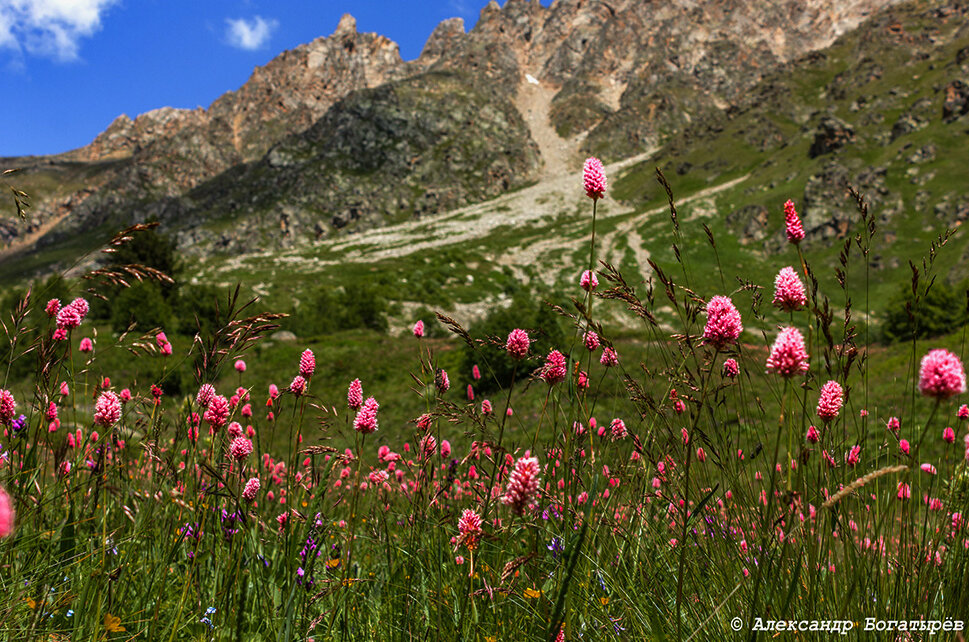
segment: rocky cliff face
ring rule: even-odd
[[[88,146],[52,160],[98,167],[98,183],[42,241],[55,244],[67,234],[139,220],[152,212],[181,229],[184,242],[204,252],[218,235],[205,227],[232,215],[240,235],[220,244],[238,250],[260,243],[304,242],[343,230],[430,213],[489,196],[534,179],[562,149],[572,149],[576,162],[584,152],[596,152],[610,160],[629,155],[672,135],[697,119],[716,121],[768,71],[782,63],[826,45],[893,0],[670,0],[557,0],[546,8],[537,0],[508,0],[503,7],[491,0],[469,32],[459,18],[445,21],[431,34],[418,60],[402,62],[396,45],[382,35],[358,33],[353,18],[345,15],[333,34],[281,54],[255,72],[242,88],[224,95],[205,110],[158,109],[132,119],[122,115]],[[33,215],[40,220],[54,220],[56,207],[40,198]],[[10,223],[4,233],[16,243],[18,224]]]

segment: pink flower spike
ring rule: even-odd
[[[523,515],[527,509],[532,507],[538,495],[540,480],[539,481],[540,467],[537,458],[527,456],[518,459],[515,463],[501,501],[511,508],[512,512],[518,515]]]
[[[348,403],[348,407],[353,410],[359,410],[363,402],[363,396],[362,385],[359,379],[354,379],[349,385],[347,397]]]
[[[46,304],[45,311],[48,316],[52,318],[56,316],[59,311],[61,307],[61,302],[57,299],[52,299]]]
[[[9,425],[14,416],[15,410],[17,405],[12,393],[7,390],[0,389],[0,424]]]
[[[539,377],[551,386],[564,380],[566,376],[566,361],[564,356],[558,350],[554,350],[549,353],[541,373]]]
[[[599,159],[594,157],[586,158],[583,169],[583,186],[587,196],[595,200],[603,198],[607,185],[606,177],[604,173],[603,165]]]
[[[423,338],[425,334],[425,328],[423,320],[418,320],[414,325],[412,330],[414,337],[419,338]]]
[[[737,362],[734,358],[730,358],[725,360],[722,367],[722,372],[723,376],[732,379],[736,377],[739,372],[739,367]]]
[[[604,347],[600,360],[601,364],[606,367],[613,367],[619,364],[618,356],[615,350],[610,347]]]
[[[230,456],[237,461],[241,461],[247,458],[253,451],[253,445],[251,441],[245,437],[239,436],[234,438],[229,447]]]
[[[2,487],[0,487],[0,538],[4,538],[10,536],[14,530],[15,512],[12,499]]]
[[[121,406],[121,401],[114,392],[106,391],[101,394],[97,400],[95,405],[94,420],[96,424],[106,427],[110,427],[120,420],[122,411]]]
[[[743,330],[741,315],[729,297],[723,296],[713,296],[707,304],[706,309],[707,319],[703,335],[704,343],[708,343],[721,350],[737,340]]]
[[[84,337],[86,338],[82,338],[79,344],[79,351],[83,353],[89,353],[93,351],[93,343],[90,338]]]
[[[944,399],[966,392],[966,375],[961,361],[955,354],[943,349],[933,349],[922,359],[919,376],[919,390],[925,396],[934,397],[938,399]]]
[[[953,444],[955,441],[955,434],[954,430],[950,427],[946,427],[943,432],[943,441],[948,444]]]
[[[585,332],[583,336],[583,342],[586,349],[590,351],[595,351],[599,347],[600,343],[598,335],[595,331],[590,330]]]
[[[246,372],[246,364],[244,360],[239,359],[235,361],[234,367],[237,372],[242,373]]]
[[[958,410],[957,414],[958,418],[964,420],[969,419],[969,405],[963,404]]]
[[[792,267],[783,267],[775,278],[775,289],[773,301],[773,305],[786,312],[797,311],[807,304],[807,300],[804,287],[797,274]]]
[[[808,442],[815,444],[819,442],[820,438],[819,432],[815,426],[811,425],[807,432],[806,438]]]
[[[378,429],[378,424],[377,413],[379,409],[379,405],[373,397],[368,397],[362,405],[355,418],[354,423],[354,429],[361,434],[370,434],[374,432]]]
[[[821,390],[817,408],[817,413],[820,418],[827,423],[838,417],[843,401],[843,388],[835,381],[831,380],[824,384]]]
[[[250,502],[254,501],[261,485],[258,478],[252,477],[246,483],[242,495],[243,499]]]
[[[896,417],[892,416],[894,417],[890,417],[886,425],[886,429],[893,433],[897,434],[900,428],[900,420]]]
[[[306,349],[301,355],[299,363],[299,374],[308,380],[314,375],[316,366],[315,355],[310,349]]]
[[[902,452],[907,455],[910,454],[910,446],[909,442],[905,439],[901,439],[899,442],[899,447]]]
[[[530,339],[528,335],[524,330],[516,328],[509,333],[506,342],[506,351],[512,359],[519,360],[523,359],[527,355],[530,345]]]
[[[580,287],[584,290],[588,292],[596,289],[598,285],[598,280],[594,272],[590,270],[585,270],[580,277]]]
[[[294,395],[298,397],[303,395],[306,391],[307,385],[305,378],[303,376],[297,375],[293,380],[290,385],[290,390]]]
[[[792,327],[782,329],[772,347],[766,364],[767,370],[772,371],[787,379],[807,371],[809,367],[808,360],[809,356],[806,351],[803,337],[797,329]]]
[[[805,238],[805,234],[799,216],[795,208],[793,201],[787,200],[784,205],[786,233],[789,243],[796,245]]]

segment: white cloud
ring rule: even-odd
[[[119,0],[0,0],[0,48],[12,49],[16,51],[51,57],[63,61],[75,60],[78,56],[80,39],[95,34],[101,27],[101,19],[104,12]]]
[[[246,50],[257,50],[266,45],[273,31],[277,28],[278,24],[277,20],[267,20],[258,15],[248,20],[243,18],[235,19],[226,19],[226,40],[229,45]]]

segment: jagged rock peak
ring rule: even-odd
[[[446,51],[454,46],[456,42],[466,36],[464,20],[459,17],[447,19],[438,24],[427,40],[418,60],[426,64],[430,64],[437,60]]]
[[[347,13],[342,16],[336,29],[333,34],[334,37],[349,35],[357,33],[357,26],[356,19],[351,14]]]

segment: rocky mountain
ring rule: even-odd
[[[634,0],[557,0],[546,8],[537,0],[508,0],[503,7],[491,0],[470,32],[459,18],[445,21],[431,34],[419,59],[402,61],[395,43],[379,35],[358,33],[353,18],[345,15],[333,34],[281,54],[260,69],[238,90],[225,94],[206,109],[184,110],[162,108],[131,119],[122,115],[87,147],[54,157],[0,160],[0,165],[22,167],[21,187],[35,196],[29,221],[0,220],[0,237],[7,245],[6,258],[26,250],[91,245],[120,226],[155,215],[176,233],[185,249],[202,255],[309,244],[334,235],[420,217],[493,196],[575,167],[589,151],[612,161],[635,154],[701,124],[715,127],[744,105],[750,91],[768,74],[830,44],[872,15],[899,0],[676,0],[669,2]],[[961,88],[955,86],[951,103],[958,113]]]

